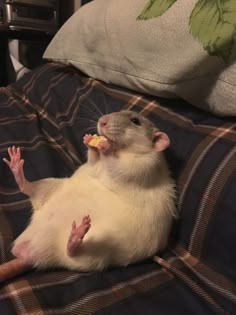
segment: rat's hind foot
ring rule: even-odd
[[[91,220],[89,216],[84,216],[81,223],[77,228],[75,221],[74,223],[73,221],[72,228],[67,244],[67,254],[72,257],[76,255],[78,249],[82,243],[84,237],[90,228],[91,224]]]
[[[21,154],[19,146],[17,149],[15,146],[8,148],[8,153],[10,157],[10,161],[4,158],[3,160],[8,166],[10,168],[21,191],[24,192],[25,185],[27,181],[25,178],[23,169],[24,161],[25,160],[21,159]]]

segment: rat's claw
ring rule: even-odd
[[[11,160],[20,159],[21,155],[20,147],[17,147],[17,148],[14,146],[10,147],[7,148],[10,159]]]
[[[90,224],[91,223],[91,219],[89,215],[88,215],[84,217],[83,218],[82,223],[85,224]]]
[[[3,158],[3,160],[8,166],[10,169],[10,161],[9,161],[5,158]]]
[[[8,153],[10,158],[12,158],[13,154],[12,147],[8,147]]]
[[[16,152],[17,157],[20,159],[21,158],[21,154],[20,147],[17,147]]]

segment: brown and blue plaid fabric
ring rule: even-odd
[[[26,75],[18,82],[0,90],[0,160],[7,155],[7,146],[16,145],[22,147],[26,176],[30,181],[48,177],[61,177],[70,176],[73,172],[86,159],[86,149],[81,141],[84,133],[94,131],[95,122],[100,115],[124,108],[140,112],[151,119],[160,129],[168,133],[172,144],[165,154],[177,183],[179,219],[174,223],[170,238],[169,247],[154,258],[125,268],[114,268],[103,272],[83,273],[61,270],[50,270],[43,272],[33,270],[0,285],[0,315],[38,315],[45,314],[49,315],[72,314],[85,315],[92,314],[103,315],[108,314],[117,315],[144,314],[177,315],[194,314],[199,315],[236,314],[236,157],[236,118],[220,118],[199,110],[179,100],[165,100],[139,94],[91,79],[71,67],[53,63],[48,63]],[[10,252],[11,243],[24,229],[31,215],[31,206],[26,196],[20,193],[11,173],[4,163],[0,161],[0,264],[12,259]]]

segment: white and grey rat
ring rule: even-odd
[[[153,255],[166,246],[172,220],[175,215],[175,187],[162,151],[168,147],[170,142],[167,134],[160,131],[146,118],[139,114],[129,111],[119,111],[100,117],[97,124],[98,134],[107,137],[97,148],[93,148],[88,145],[92,135],[85,135],[84,142],[88,147],[88,160],[69,178],[48,178],[33,182],[27,181],[24,175],[20,149],[13,147],[8,149],[10,160],[4,159],[12,171],[21,191],[30,197],[34,210],[31,221],[23,233],[15,240],[12,250],[19,264],[19,270],[27,269],[26,265],[41,269],[52,267],[63,267],[73,270],[85,271],[100,270],[112,266],[123,266],[140,261]]]

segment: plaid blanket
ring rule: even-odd
[[[83,133],[94,131],[96,120],[101,114],[124,109],[137,111],[148,117],[162,130],[168,133],[172,144],[165,154],[177,183],[179,217],[172,228],[168,249],[141,263],[123,268],[113,268],[103,272],[81,273],[64,270],[50,270],[43,272],[33,270],[0,285],[0,315],[24,314],[35,315],[46,314],[50,315],[71,314],[87,315],[124,314],[176,315],[191,314],[236,314],[236,228],[236,214],[235,210],[236,198],[235,182],[236,178],[236,118],[219,118],[194,108],[180,100],[165,100],[139,94],[94,80],[88,77],[71,67],[53,63],[48,63],[27,74],[18,82],[0,90],[0,160],[7,155],[7,147],[13,145],[21,146],[25,162],[25,175],[31,181],[49,177],[62,177],[69,176],[86,160],[86,149],[82,142]],[[6,262],[13,258],[10,252],[11,243],[27,225],[31,214],[31,205],[26,196],[20,193],[11,173],[5,164],[0,162],[0,263]]]

